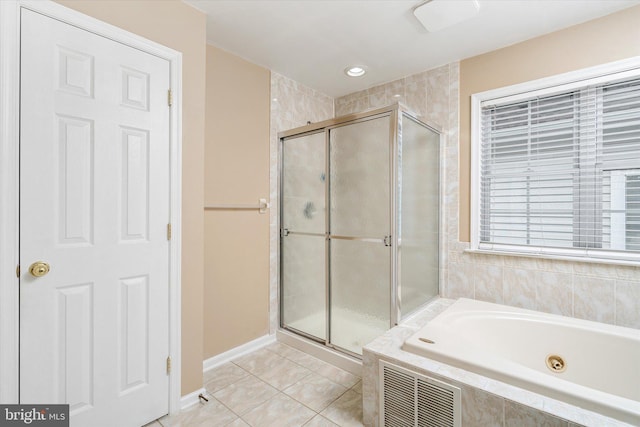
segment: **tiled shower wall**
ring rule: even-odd
[[[442,272],[441,295],[450,298],[466,297],[640,329],[640,268],[544,259],[511,257],[468,253],[469,243],[458,241],[459,161],[459,63],[454,63],[335,99],[272,72],[271,93],[272,100],[271,115],[271,305],[271,333],[278,328],[278,313],[277,288],[278,284],[277,149],[277,132],[331,118],[337,116],[365,111],[400,101],[428,122],[441,127],[444,140],[442,181],[444,204],[442,211]]]
[[[270,148],[270,249],[270,334],[276,333],[279,323],[279,311],[278,290],[279,276],[278,263],[279,257],[278,236],[279,232],[278,165],[278,133],[287,130],[303,126],[309,122],[317,122],[334,118],[334,100],[330,97],[276,73],[272,71],[271,78]]]
[[[442,296],[452,298],[465,297],[635,328],[640,328],[640,268],[634,267],[543,259],[465,253],[470,244],[458,241],[459,159],[459,63],[453,63],[448,65],[338,98],[335,102],[336,116],[359,112],[400,101],[426,120],[441,127],[444,140],[444,160],[443,187],[444,192],[442,258],[443,273],[441,287]]]
[[[441,289],[446,291],[449,252],[462,250],[457,241],[458,225],[458,98],[459,63],[454,63],[441,67],[345,96],[336,99],[336,116],[387,106],[396,102],[401,102],[428,123],[441,128],[443,141],[441,149],[443,171],[441,175],[444,203],[441,213],[442,251],[441,255],[443,270],[441,276]]]

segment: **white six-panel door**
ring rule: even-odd
[[[23,10],[21,24],[20,225],[20,403],[70,403],[71,426],[139,426],[168,413],[168,381],[166,361],[169,354],[168,309],[169,245],[166,231],[169,220],[169,109],[167,98],[170,80],[168,61],[28,10]],[[34,278],[28,267],[39,260],[50,265],[49,274]]]

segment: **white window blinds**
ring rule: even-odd
[[[616,252],[640,251],[640,77],[575,87],[570,90],[536,96],[503,103],[484,100],[480,108],[479,248],[495,248],[503,245],[512,249],[552,248],[588,251],[592,249]]]

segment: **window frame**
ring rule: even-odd
[[[471,204],[470,245],[469,251],[502,255],[526,256],[618,264],[640,265],[640,253],[634,253],[624,250],[584,248],[555,248],[538,246],[516,245],[480,242],[481,222],[481,196],[481,143],[482,105],[493,102],[497,104],[513,103],[537,97],[543,97],[551,94],[576,90],[589,85],[605,84],[613,80],[640,78],[640,56],[622,60],[569,72],[540,79],[477,93],[471,95],[471,171],[470,200]]]

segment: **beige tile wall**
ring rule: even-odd
[[[640,328],[640,268],[633,267],[527,258],[510,257],[467,253],[469,243],[459,241],[459,101],[459,63],[454,63],[336,99],[336,115],[355,113],[401,101],[428,122],[442,127],[444,155],[443,188],[443,227],[441,296],[451,298],[466,297],[623,326]]]
[[[442,278],[441,289],[446,289],[449,249],[456,250],[460,246],[457,241],[458,219],[457,209],[458,203],[458,97],[459,63],[454,63],[414,75],[342,97],[336,99],[336,116],[368,110],[398,102],[402,103],[428,123],[442,129],[442,137],[441,156],[444,156],[442,176],[443,202],[441,231],[443,232],[441,253],[442,263]]]

